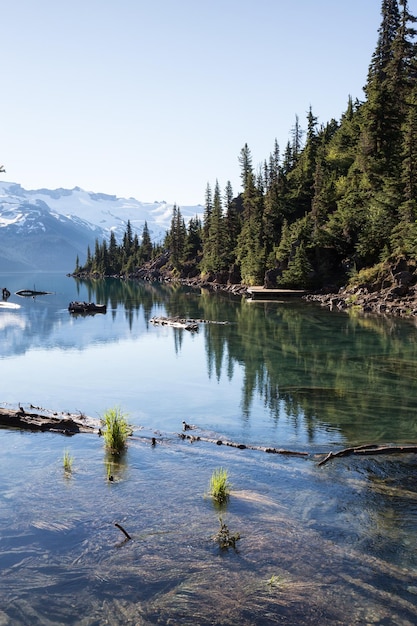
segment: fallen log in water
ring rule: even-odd
[[[150,323],[157,325],[165,325],[177,328],[183,328],[183,329],[196,332],[199,328],[199,324],[209,324],[226,325],[229,323],[225,321],[211,321],[203,319],[194,319],[182,318],[179,316],[169,317],[161,316],[157,316],[150,319]]]
[[[19,406],[19,409],[0,408],[0,428],[4,427],[35,431],[54,432],[70,436],[79,433],[100,433],[100,420],[95,420],[82,414],[58,413],[49,414],[46,410],[30,405],[30,411]],[[330,451],[317,464],[321,466],[336,458],[352,455],[377,455],[386,454],[417,453],[417,445],[389,445],[368,444],[359,446],[346,448],[336,452]],[[216,439],[182,432],[178,436],[182,439],[192,442],[201,441],[219,446],[223,445],[243,450],[245,449],[264,452],[271,454],[305,457],[310,457],[310,452],[298,451],[272,447],[254,446],[222,439]],[[183,423],[183,431],[196,430],[199,427]],[[152,445],[156,446],[156,438],[152,437]]]
[[[308,452],[295,451],[278,448],[255,446],[219,439],[214,439],[200,436],[181,433],[179,436],[182,439],[190,440],[190,442],[201,441],[214,444],[219,446],[223,445],[240,449],[246,449],[265,452],[268,453],[285,455],[300,456],[304,457],[309,456]]]
[[[183,318],[177,317],[170,318],[164,317],[154,317],[150,319],[151,323],[155,325],[165,325],[177,328],[181,328],[190,331],[194,331],[192,332],[198,331],[198,324],[192,320],[188,320]]]
[[[417,453],[417,446],[413,445],[385,445],[370,444],[361,446],[346,448],[334,453],[330,452],[317,464],[321,466],[334,458],[352,455],[367,455],[390,454],[413,453]]]
[[[89,433],[98,432],[98,424],[93,420],[81,414],[55,413],[52,415],[48,415],[37,412],[27,411],[20,407],[17,410],[0,408],[0,427],[5,427],[36,431],[50,431],[68,435],[73,435],[77,433]]]
[[[392,454],[407,453],[417,453],[417,445],[388,445],[366,444],[360,446],[352,447],[343,449],[337,452],[330,452],[324,456],[324,458],[319,461],[318,466],[322,466],[330,460],[338,457],[342,457],[355,454],[360,455]],[[196,435],[180,433],[179,437],[190,441],[191,443],[195,441],[201,441],[218,445],[223,445],[240,449],[245,449],[259,451],[271,454],[275,454],[302,457],[309,457],[310,453],[302,451],[291,450],[271,447],[255,446],[230,441],[221,439],[214,439]],[[197,427],[186,425],[182,428],[186,430]],[[321,455],[316,453],[315,457]]]

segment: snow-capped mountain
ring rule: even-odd
[[[144,203],[132,198],[121,198],[107,194],[88,192],[76,187],[72,190],[60,189],[50,190],[46,189],[26,190],[19,184],[7,182],[0,182],[0,271],[39,270],[63,270],[70,273],[74,268],[77,255],[81,264],[84,262],[88,245],[93,252],[96,239],[108,239],[111,231],[115,232],[116,238],[120,242],[129,219],[134,233],[141,235],[146,220],[153,244],[160,242],[169,228],[172,215],[173,204],[162,202]],[[181,213],[186,223],[197,215],[202,217],[203,208],[200,204],[196,206],[180,207]]]

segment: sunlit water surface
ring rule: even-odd
[[[124,456],[116,461],[105,452],[102,438],[84,433],[68,438],[57,434],[0,430],[0,625],[118,624],[415,624],[417,620],[417,458],[412,454],[337,458],[322,466],[317,465],[327,452],[366,443],[417,444],[417,334],[413,323],[332,313],[302,302],[253,302],[171,286],[117,281],[79,282],[59,274],[15,275],[1,276],[19,310],[0,310],[0,346],[1,406],[30,406],[100,417],[107,408],[118,406],[128,415],[134,431]],[[233,488],[227,505],[220,511],[207,494],[210,476],[216,467],[227,468]],[[201,319],[198,332],[151,324],[151,317],[163,315]],[[70,316],[67,304],[74,299],[107,303],[106,315]],[[232,534],[241,534],[234,550],[221,551],[215,539],[220,515]],[[16,297],[15,290],[34,287],[53,293],[33,299]],[[68,476],[63,469],[64,450],[73,456],[73,472]],[[183,420],[196,427],[188,431],[199,440],[181,439]],[[265,453],[265,447],[301,453],[305,456]],[[242,448],[214,444],[219,440],[242,444]],[[132,539],[127,541],[115,522],[127,530]]]

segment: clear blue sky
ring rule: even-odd
[[[222,190],[229,179],[236,194],[240,189],[239,152],[246,142],[250,147],[255,167],[269,157],[276,137],[283,152],[297,115],[303,128],[309,106],[321,124],[342,116],[349,96],[362,99],[370,59],[376,44],[381,18],[381,0],[90,0],[9,0],[1,5],[0,162],[7,168],[1,179],[16,182],[29,189],[79,186],[88,191],[103,192],[145,201],[165,200],[182,206],[203,203],[206,186],[218,180]],[[409,0],[410,11],[417,15],[417,0]]]

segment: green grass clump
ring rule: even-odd
[[[230,487],[229,478],[227,470],[223,468],[219,468],[214,470],[211,477],[209,487],[209,492],[215,501],[220,504],[224,504],[228,500],[230,493]]]
[[[106,410],[101,420],[104,427],[103,434],[106,448],[113,454],[117,454],[121,452],[126,448],[128,436],[131,434],[131,429],[128,424],[126,417],[117,407]]]
[[[272,588],[273,587],[282,587],[284,582],[284,580],[282,576],[276,575],[272,575],[268,581],[267,580],[267,584]]]
[[[68,450],[64,450],[63,461],[63,465],[65,472],[70,473],[72,472],[73,457],[70,454]]]

